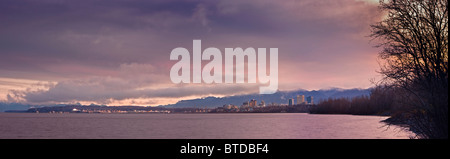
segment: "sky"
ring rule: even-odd
[[[373,86],[371,80],[379,78],[377,57],[380,50],[370,40],[370,25],[381,20],[382,14],[379,10],[377,2],[372,0],[232,0],[215,1],[206,0],[76,0],[0,0],[0,102],[14,102],[34,104],[54,104],[69,103],[119,105],[159,105],[175,103],[180,100],[211,96],[227,96],[259,92],[259,86],[254,84],[173,84],[170,79],[170,69],[176,62],[169,59],[172,48],[183,47],[192,52],[193,39],[202,39],[202,48],[213,47],[220,49],[224,54],[224,48],[278,48],[279,69],[278,73],[279,91],[287,91],[299,89],[312,90],[332,88],[368,88]]]

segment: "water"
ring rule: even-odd
[[[17,113],[0,113],[0,138],[52,138],[72,138],[81,139],[86,138],[105,139],[127,139],[131,138],[146,139],[255,139],[318,139],[323,138],[327,139],[342,138],[372,139],[385,138],[408,138],[413,133],[405,131],[398,127],[386,127],[380,121],[387,117],[371,116],[331,115],[316,115],[297,113],[244,114],[39,114]]]

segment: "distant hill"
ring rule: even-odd
[[[31,105],[18,103],[8,103],[0,102],[0,112],[5,112],[7,110],[26,110],[32,107]]]
[[[204,107],[213,108],[222,106],[226,104],[231,104],[240,106],[244,102],[253,99],[257,100],[258,104],[262,100],[264,100],[266,104],[272,103],[283,104],[288,104],[288,99],[293,98],[295,101],[297,95],[305,95],[305,101],[307,96],[313,96],[314,103],[317,103],[321,100],[330,98],[335,98],[346,97],[350,98],[363,95],[370,95],[370,89],[348,89],[330,88],[332,89],[317,90],[309,91],[305,90],[291,91],[279,92],[272,94],[257,94],[241,95],[218,98],[220,97],[211,97],[201,98],[189,100],[181,100],[175,104],[163,105],[160,106],[164,107],[172,108],[195,107]]]
[[[7,111],[11,112],[18,111],[22,111],[27,110],[31,108],[51,107],[58,106],[64,106],[67,104],[63,104],[47,105],[34,105],[19,103],[14,103],[0,102],[0,112],[4,112]]]
[[[335,98],[346,97],[350,98],[363,95],[370,95],[370,89],[345,89],[333,88],[331,89],[317,90],[309,91],[305,90],[289,91],[285,91],[279,92],[272,94],[254,94],[231,96],[219,98],[217,97],[210,97],[187,100],[182,100],[174,104],[165,105],[161,105],[158,107],[175,108],[186,108],[191,107],[204,108],[202,107],[214,108],[222,106],[226,104],[231,104],[240,106],[243,102],[248,101],[255,99],[259,104],[263,99],[266,104],[274,103],[281,104],[288,104],[288,99],[292,98],[296,101],[296,95],[305,95],[305,101],[308,96],[314,96],[314,103],[317,103],[321,100],[329,98]],[[0,102],[0,112],[11,111],[11,110],[16,111],[26,110],[30,108],[37,108],[47,106],[47,107],[56,106],[65,106],[64,104],[52,105],[32,105],[17,103],[8,103]]]

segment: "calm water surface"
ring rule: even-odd
[[[121,138],[156,139],[200,139],[204,138],[209,139],[251,139],[255,138],[260,139],[315,139],[324,138],[328,139],[341,138],[353,138],[362,139],[369,138],[373,139],[384,138],[409,138],[413,133],[405,131],[398,127],[386,127],[380,121],[387,117],[371,116],[331,115],[316,115],[296,113],[246,114],[39,114],[17,113],[0,113],[0,138],[101,138],[114,139]]]

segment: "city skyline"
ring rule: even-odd
[[[0,19],[6,23],[0,24],[0,102],[12,102],[36,104],[49,104],[70,103],[118,105],[159,105],[172,104],[182,100],[212,96],[219,97],[256,93],[260,85],[246,84],[171,84],[169,76],[170,68],[176,62],[169,60],[170,51],[174,48],[182,46],[190,50],[194,39],[203,39],[202,49],[210,47],[225,48],[230,47],[279,48],[279,91],[286,91],[302,89],[315,90],[335,87],[344,88],[368,88],[373,86],[370,80],[379,78],[377,58],[378,49],[370,43],[370,24],[381,20],[383,15],[378,9],[378,2],[369,0],[317,1],[313,0],[297,1],[288,0],[282,1],[208,1],[204,0],[194,1],[101,1],[81,3],[45,0],[40,2],[30,1],[23,2],[11,1],[0,1]]]

